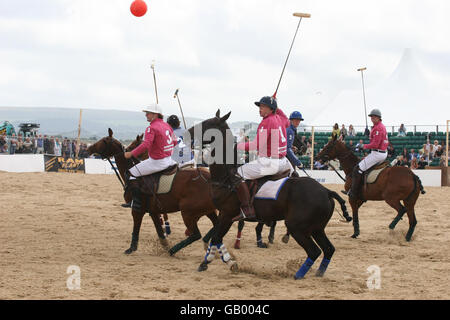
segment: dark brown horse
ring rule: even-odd
[[[367,200],[384,201],[397,211],[398,215],[394,219],[388,228],[393,230],[406,212],[409,219],[409,229],[406,235],[406,240],[410,241],[417,223],[415,215],[414,207],[420,193],[424,194],[425,192],[418,176],[413,173],[409,168],[397,166],[384,169],[379,175],[375,183],[364,185],[361,192],[361,199],[356,200],[351,197],[349,201],[353,212],[353,219],[354,233],[351,237],[356,238],[360,235],[358,211],[361,205]],[[315,158],[324,161],[338,159],[346,175],[345,191],[348,191],[351,187],[351,175],[353,168],[361,161],[343,142],[334,137],[330,141]],[[403,201],[403,206],[400,201]]]
[[[303,178],[291,177],[284,184],[279,192],[277,200],[255,199],[254,206],[259,221],[270,225],[274,221],[284,220],[289,233],[307,253],[308,258],[295,275],[295,279],[302,279],[323,251],[324,257],[316,275],[322,277],[327,268],[335,249],[327,237],[324,230],[333,213],[335,204],[333,199],[340,199],[341,207],[344,213],[348,217],[345,206],[345,201],[334,192],[329,190],[312,178]],[[199,265],[199,271],[204,271],[214,259],[217,252],[221,255],[222,261],[229,265],[231,270],[237,270],[237,264],[231,257],[222,241],[232,224],[232,219],[240,212],[240,204],[236,192],[236,186],[242,179],[236,176],[237,162],[237,153],[232,134],[226,122],[232,112],[221,118],[219,110],[215,117],[204,121],[189,130],[190,136],[197,141],[201,141],[202,145],[214,142],[218,139],[224,142],[218,146],[214,152],[210,167],[213,199],[216,206],[220,211],[218,224],[214,230],[211,241],[203,262]],[[221,136],[210,136],[212,132]],[[203,140],[207,136],[211,137]]]
[[[141,199],[142,205],[140,210],[132,209],[132,214],[134,223],[131,243],[130,248],[125,251],[127,255],[137,250],[140,229],[143,217],[146,212],[149,212],[155,226],[159,239],[164,246],[167,246],[167,241],[160,223],[160,214],[177,212],[181,211],[183,221],[190,233],[189,237],[177,244],[168,251],[171,255],[195,241],[201,239],[201,234],[198,228],[197,223],[200,218],[205,215],[210,219],[214,226],[217,224],[217,216],[215,208],[210,195],[210,185],[206,182],[210,177],[209,172],[201,168],[197,169],[188,169],[178,170],[169,193],[157,195],[157,200],[153,197],[149,195],[143,194]],[[125,180],[125,172],[134,165],[133,160],[124,158],[124,148],[120,142],[113,138],[113,132],[109,128],[108,135],[97,142],[88,148],[89,154],[98,154],[105,158],[114,157],[121,176]],[[213,227],[203,239],[204,243],[208,243],[212,233]]]

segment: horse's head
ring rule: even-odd
[[[218,110],[215,117],[206,120],[188,129],[189,135],[190,133],[191,140],[197,141],[201,141],[202,147],[207,144],[211,144],[214,134],[205,134],[208,130],[215,129],[219,130],[224,133],[229,128],[226,122],[230,116],[231,112],[220,118],[220,110]]]
[[[123,148],[121,143],[113,137],[113,132],[109,127],[108,132],[108,136],[101,139],[89,147],[88,151],[90,155],[94,154],[98,154],[104,159],[109,158],[121,152],[123,152]]]
[[[341,154],[346,151],[346,147],[344,143],[334,135],[331,140],[327,143],[315,158],[315,160],[327,161],[336,159]]]
[[[136,139],[129,144],[125,149],[126,152],[130,152],[136,148],[142,143],[144,134],[140,134],[142,135],[137,135]]]

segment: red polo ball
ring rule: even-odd
[[[131,5],[130,10],[133,15],[137,17],[141,17],[146,14],[147,10],[147,6],[145,2],[141,0],[135,0]]]

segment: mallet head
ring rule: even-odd
[[[364,71],[368,69],[365,67],[357,69],[357,71]]]
[[[174,98],[176,98],[178,94],[179,89],[176,89],[175,93],[174,94]]]
[[[301,13],[295,12],[297,13],[293,13],[293,17],[294,16],[302,18],[310,18],[311,16],[311,14],[307,13]]]

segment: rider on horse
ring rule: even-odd
[[[370,144],[363,146],[363,149],[372,149],[371,153],[361,161],[360,161],[358,165],[354,167],[352,174],[352,185],[348,195],[351,198],[357,199],[359,194],[359,189],[364,172],[376,165],[384,161],[387,157],[387,148],[389,143],[386,129],[382,122],[382,116],[380,110],[374,108],[369,115],[374,126],[373,127],[370,133]]]
[[[124,157],[129,160],[132,157],[137,157],[147,150],[149,158],[139,163],[130,169],[129,171],[131,175],[130,180],[135,180],[135,177],[146,176],[163,170],[177,163],[172,158],[173,149],[177,142],[176,138],[170,125],[163,121],[162,110],[158,104],[153,104],[143,110],[145,112],[147,120],[150,124],[145,131],[144,140],[137,148],[130,152],[125,152]],[[133,202],[140,201],[140,194],[135,190],[139,188],[132,188],[133,196]]]
[[[189,144],[185,144],[183,135],[184,135],[185,130],[180,127],[180,122],[179,118],[175,115],[168,116],[167,122],[172,128],[175,135],[177,139],[177,144],[174,148],[174,151],[172,157],[177,163],[182,164],[189,162],[193,159],[192,152]]]
[[[250,162],[238,168],[238,174],[245,180],[253,180],[261,178],[265,176],[274,175],[289,170],[293,173],[293,169],[286,157],[287,151],[286,129],[289,125],[289,121],[285,114],[277,106],[277,102],[274,97],[264,96],[260,101],[255,103],[259,108],[260,115],[263,119],[259,125],[257,131],[257,136],[252,142],[238,143],[237,149],[246,151],[253,150],[258,150],[258,159]],[[256,218],[255,211],[251,202],[250,192],[246,183],[242,181],[237,188],[237,193],[241,206],[241,211],[239,215],[233,218],[233,222],[247,218],[253,219]]]
[[[287,137],[287,157],[288,159],[294,167],[298,167],[301,168],[302,164],[300,160],[296,157],[292,149],[293,143],[295,138],[297,134],[297,129],[300,124],[301,121],[304,121],[300,112],[299,111],[295,111],[293,112],[292,112],[289,118],[290,122],[290,126],[286,129]]]

